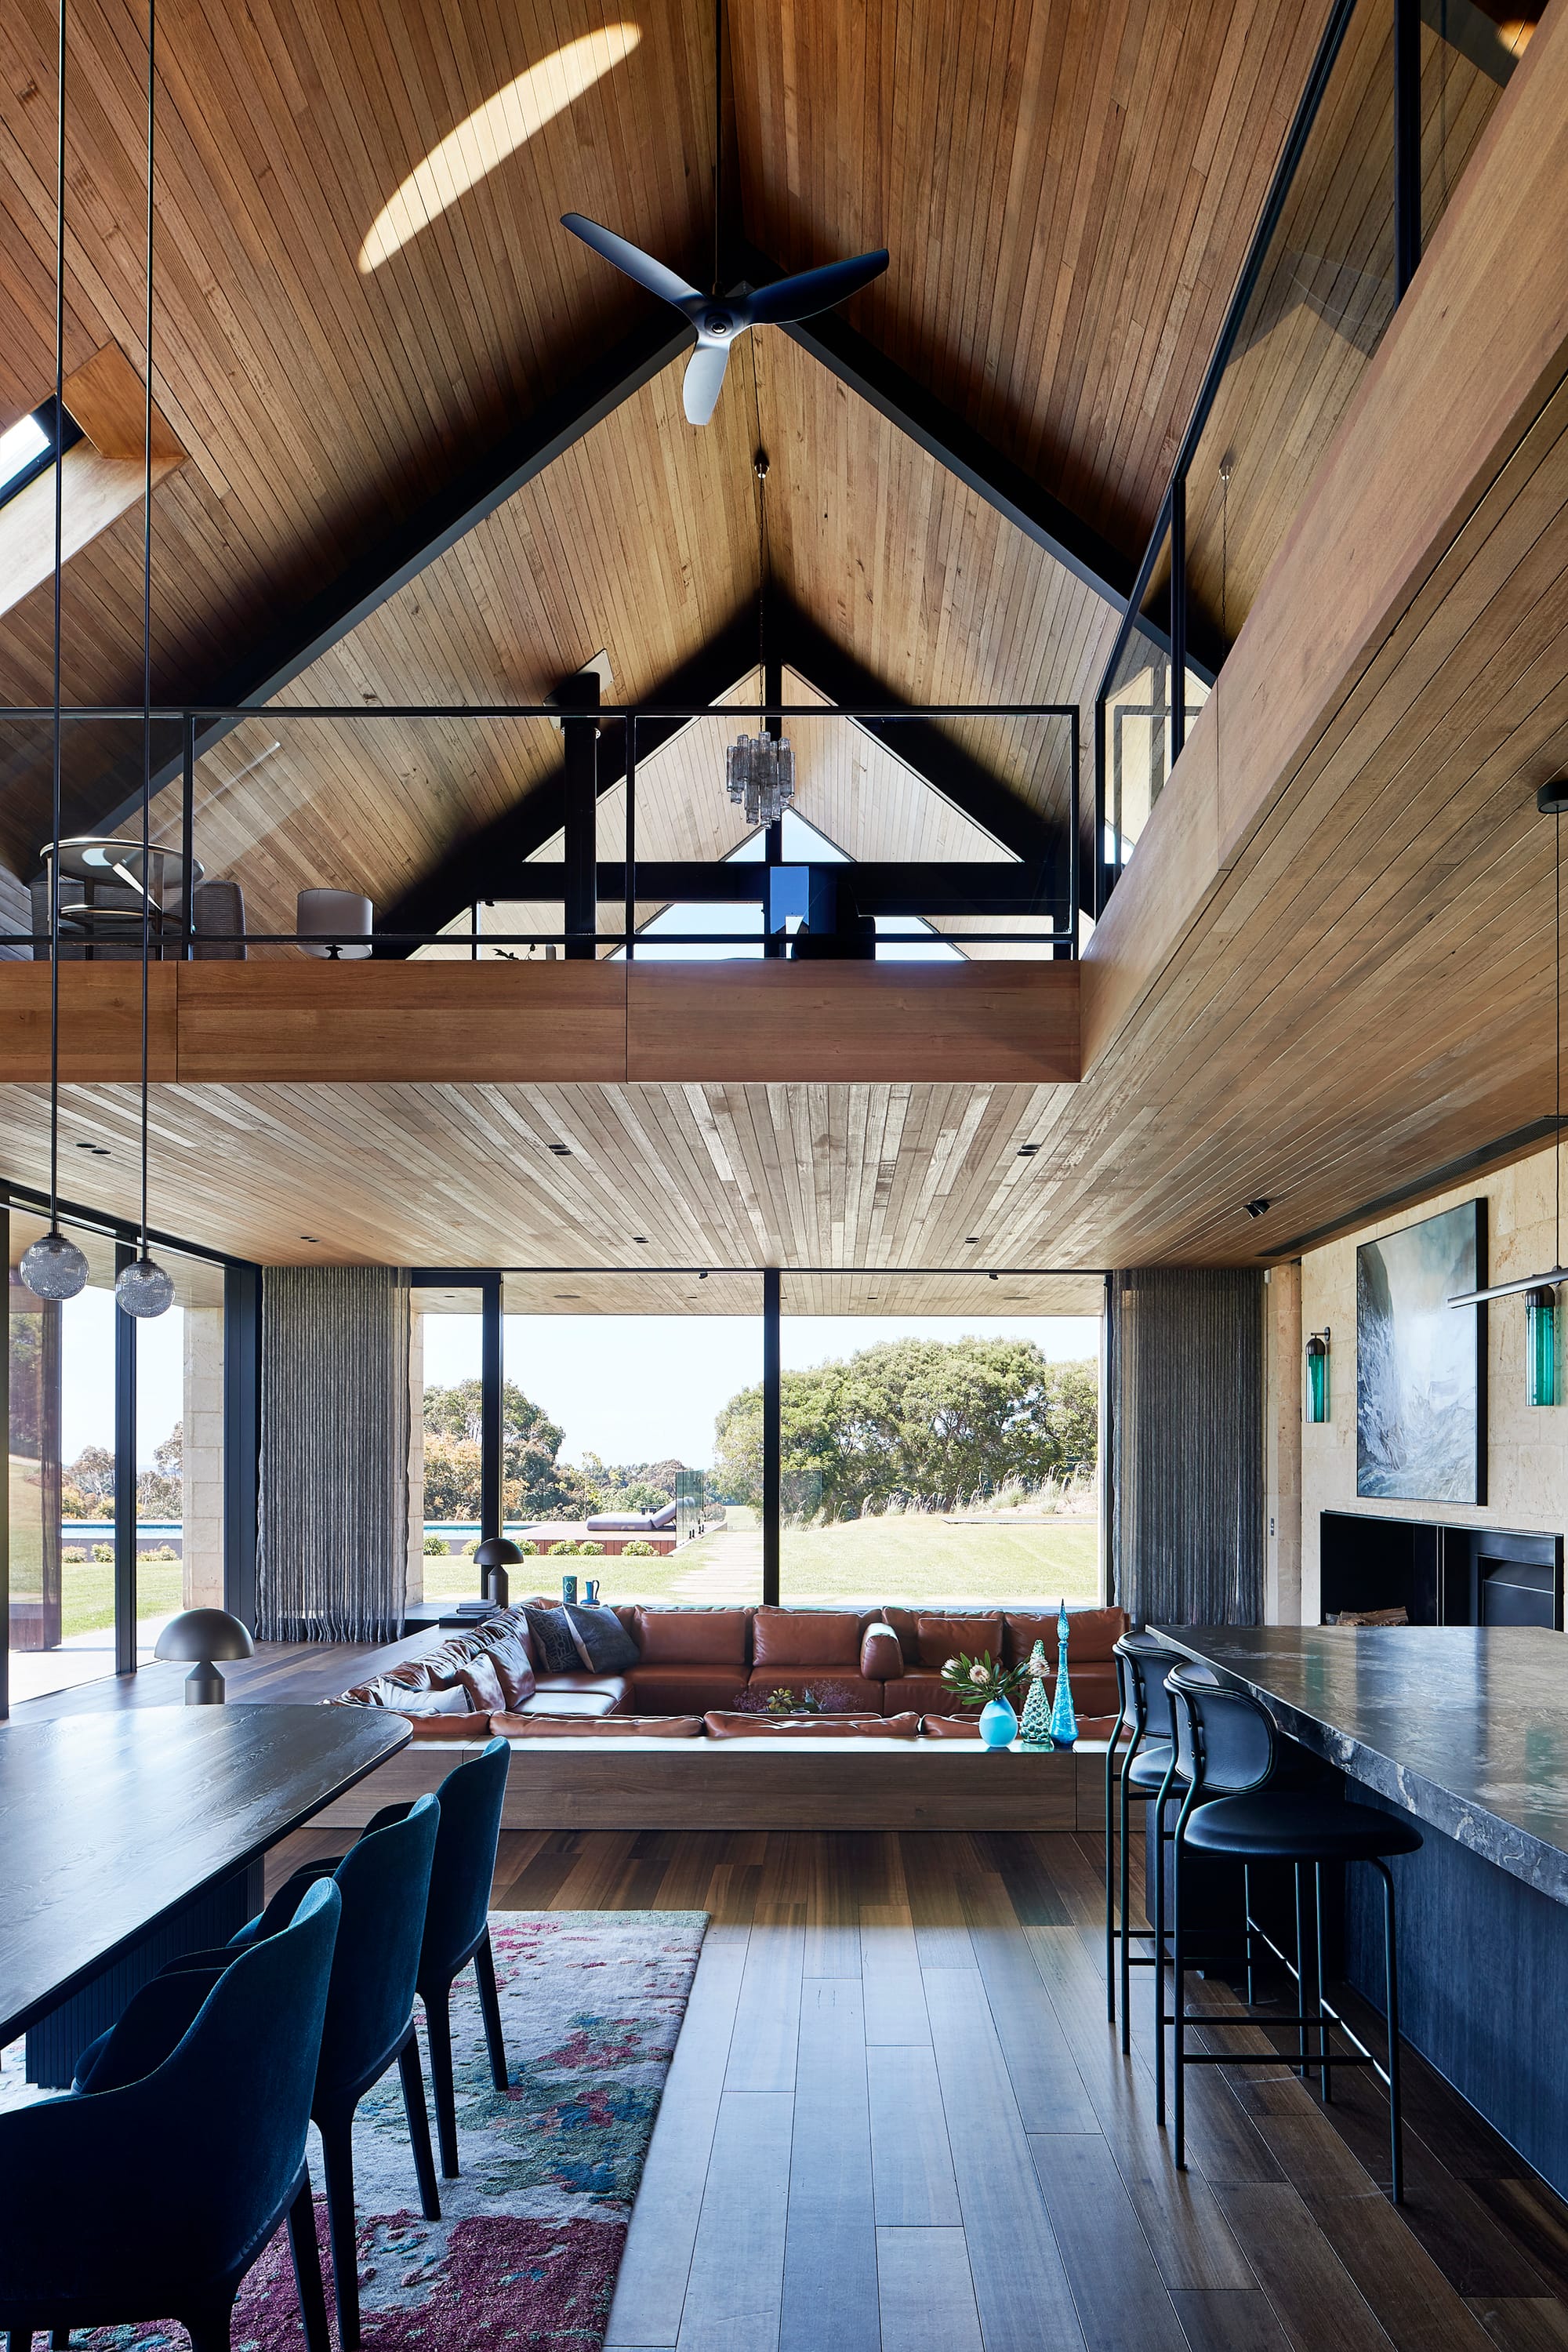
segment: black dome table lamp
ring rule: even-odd
[[[223,1704],[226,1697],[225,1679],[216,1662],[252,1656],[255,1646],[249,1631],[237,1617],[219,1608],[190,1609],[172,1618],[161,1632],[153,1653],[159,1661],[195,1661],[184,1685],[186,1705]]]
[[[485,1538],[477,1548],[474,1558],[481,1575],[481,1591],[486,1603],[497,1608],[505,1608],[509,1605],[510,1581],[507,1572],[509,1568],[521,1563],[524,1556],[519,1546],[505,1535]]]

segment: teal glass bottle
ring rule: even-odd
[[[1526,1293],[1527,1401],[1531,1407],[1551,1407],[1556,1403],[1555,1288],[1542,1285]]]
[[[1064,1599],[1060,1601],[1058,1624],[1058,1664],[1056,1691],[1049,1724],[1049,1733],[1053,1747],[1071,1748],[1079,1735],[1071,1691],[1068,1659],[1069,1622]]]

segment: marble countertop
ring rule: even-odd
[[[1281,1730],[1326,1760],[1558,1903],[1568,1905],[1568,1634],[1531,1628],[1158,1626],[1150,1632],[1249,1691],[1268,1706]]]

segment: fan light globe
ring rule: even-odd
[[[38,1297],[60,1301],[79,1294],[89,1281],[89,1265],[81,1249],[57,1229],[53,1229],[28,1246],[20,1262],[19,1272],[24,1282]]]
[[[119,1306],[131,1316],[144,1319],[158,1317],[166,1311],[174,1300],[174,1284],[167,1272],[145,1253],[120,1272],[114,1287]]]

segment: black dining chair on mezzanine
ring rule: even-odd
[[[1207,1670],[1183,1664],[1166,1676],[1175,1708],[1175,1769],[1187,1783],[1173,1838],[1173,2011],[1165,2015],[1162,1990],[1160,2042],[1166,2023],[1173,2028],[1173,2151],[1177,2169],[1184,2169],[1184,2077],[1188,2065],[1279,2065],[1280,2056],[1188,2050],[1185,1993],[1188,1947],[1183,1904],[1184,1857],[1190,1850],[1242,1864],[1244,1953],[1250,2005],[1256,1948],[1260,1943],[1284,1966],[1297,1986],[1300,2007],[1296,2016],[1269,2016],[1269,2025],[1297,2031],[1299,2071],[1304,2078],[1317,2072],[1321,2097],[1331,2098],[1331,2069],[1346,2065],[1370,2066],[1388,2090],[1392,2202],[1403,2202],[1404,2179],[1394,1886],[1387,1858],[1418,1850],[1423,1841],[1412,1825],[1374,1807],[1351,1803],[1331,1790],[1282,1786],[1276,1730],[1268,1710],[1247,1692],[1222,1685]],[[1383,1881],[1386,2065],[1382,2064],[1323,1994],[1322,1865],[1369,1864]],[[1293,1962],[1253,1915],[1252,1869],[1264,1864],[1289,1864],[1294,1870],[1296,1948]],[[1313,1871],[1312,1952],[1305,1927],[1302,1873],[1310,1865]],[[1352,2048],[1336,2052],[1331,2038],[1335,2027]],[[1211,2016],[1202,2021],[1206,2032],[1224,2023]]]
[[[200,1973],[173,1986],[160,1979],[137,1992],[121,2019],[123,2073],[105,2063],[101,2092],[53,2098],[0,2117],[0,2334],[10,2352],[30,2352],[36,2332],[47,2329],[52,2346],[68,2346],[71,2331],[178,2318],[196,2352],[230,2352],[233,2305],[243,2280],[287,2215],[308,2352],[329,2352],[330,2341],[305,2146],[342,1899],[330,1885],[310,1891],[287,1931],[232,1958],[210,1983]]]

